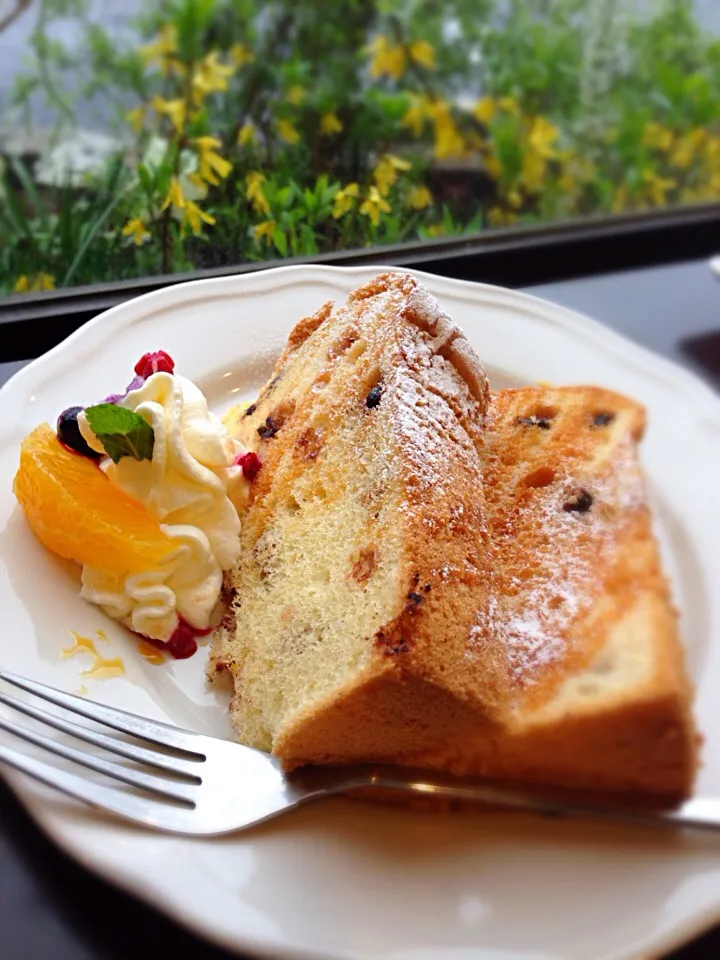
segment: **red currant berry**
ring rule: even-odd
[[[248,453],[238,455],[235,459],[235,464],[241,466],[243,472],[243,476],[249,481],[253,481],[261,469],[262,463],[259,457],[253,452],[246,452]]]
[[[177,659],[185,659],[193,655],[197,649],[197,644],[193,630],[188,624],[181,622],[170,638],[167,645],[170,653]]]
[[[146,353],[140,359],[134,368],[135,373],[146,379],[156,372],[166,372],[172,374],[174,371],[174,360],[164,351],[159,351]]]

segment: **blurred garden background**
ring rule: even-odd
[[[0,0],[0,294],[25,293],[58,287],[443,237],[720,200],[720,2],[714,0],[193,0]]]

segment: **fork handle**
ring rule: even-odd
[[[351,767],[305,767],[290,775],[289,781],[315,794],[348,792],[360,788],[373,788],[409,793],[420,797],[459,801],[525,811],[551,816],[581,816],[654,827],[688,828],[720,832],[720,798],[693,798],[672,809],[664,809],[638,804],[637,798],[633,798],[633,803],[624,805],[621,797],[606,795],[601,798],[577,791],[565,790],[548,791],[514,787],[488,781],[463,779],[440,773],[401,767],[378,765],[360,765]]]
[[[621,806],[611,797],[604,797],[605,803],[574,791],[542,792],[511,787],[488,782],[465,783],[449,778],[424,775],[419,777],[416,773],[399,769],[376,771],[371,786],[408,791],[420,796],[479,803],[511,809],[523,810],[549,816],[587,816],[620,822],[659,827],[679,827],[715,831],[720,831],[720,798],[693,798],[673,809],[661,810],[638,806]]]

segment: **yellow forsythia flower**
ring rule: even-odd
[[[186,222],[189,224],[193,234],[198,235],[202,232],[202,222],[213,225],[217,222],[213,216],[203,211],[194,201],[186,200],[184,207],[185,220],[183,222],[183,228]]]
[[[594,163],[571,151],[563,151],[560,157],[563,163],[557,183],[562,192],[572,201],[576,200],[581,194],[583,186],[593,180],[598,173]]]
[[[251,203],[255,212],[258,214],[267,216],[270,212],[270,206],[263,190],[263,185],[265,178],[263,174],[258,171],[249,173],[246,177],[247,196]]]
[[[396,80],[402,77],[406,68],[406,54],[403,47],[394,43],[386,35],[378,35],[367,48],[371,55],[370,70],[371,77],[378,78],[386,75],[391,78]]]
[[[520,115],[520,109],[516,99],[511,96],[507,96],[498,99],[497,104],[504,111],[514,116],[519,117]]]
[[[610,209],[611,213],[620,213],[626,210],[629,205],[629,196],[627,186],[624,184],[619,184],[615,190]]]
[[[553,146],[559,135],[559,129],[541,116],[536,116],[532,121],[528,139],[528,143],[531,149],[539,155],[543,157],[550,158],[557,155]]]
[[[359,208],[360,213],[368,217],[375,226],[379,225],[381,213],[388,213],[391,209],[390,205],[381,195],[377,187],[371,185],[367,196]]]
[[[438,159],[462,156],[468,151],[462,134],[454,120],[450,104],[442,100],[434,100],[428,106],[428,111],[434,123],[435,129],[434,155]]]
[[[651,203],[657,206],[663,206],[666,202],[666,196],[669,191],[677,186],[677,182],[672,179],[662,177],[651,171],[646,171],[643,176],[646,193]]]
[[[13,291],[18,293],[47,291],[55,289],[55,278],[47,273],[41,272],[31,277],[21,274],[16,280]]]
[[[323,135],[328,136],[339,133],[343,130],[343,125],[335,112],[330,111],[323,114],[320,121],[320,130]]]
[[[144,121],[145,111],[144,107],[138,107],[127,111],[125,117],[128,122],[135,133],[138,134],[142,131]]]
[[[422,133],[424,128],[427,115],[427,107],[424,98],[414,98],[400,122],[402,126],[410,129],[415,137],[419,137]]]
[[[237,139],[238,145],[243,146],[250,144],[255,140],[256,134],[254,125],[250,122],[245,122],[238,132]]]
[[[161,209],[164,210],[171,206],[179,210],[184,208],[186,201],[179,181],[177,176],[173,175],[170,180],[169,188]]]
[[[307,90],[299,84],[295,84],[289,88],[286,96],[288,101],[295,106],[299,106],[305,99],[307,95]]]
[[[170,182],[169,190],[161,209],[172,207],[173,214],[180,219],[182,234],[185,230],[185,227],[189,225],[194,235],[201,234],[203,222],[213,226],[216,221],[214,217],[201,209],[196,202],[190,200],[184,196],[178,178],[173,175]]]
[[[180,134],[184,131],[187,117],[187,110],[185,101],[182,99],[167,100],[155,95],[150,104],[156,112],[162,115],[168,116],[177,133]]]
[[[643,145],[651,149],[655,149],[666,153],[672,146],[674,139],[674,132],[658,123],[653,121],[646,123],[643,130],[642,141]]]
[[[519,208],[522,204],[522,196],[519,191],[515,188],[511,188],[507,194],[507,201],[510,206],[515,209]]]
[[[241,67],[255,59],[255,55],[247,45],[243,43],[237,43],[230,48],[229,54],[231,59],[236,66]]]
[[[538,192],[542,189],[548,169],[548,161],[560,156],[554,145],[559,135],[559,129],[540,115],[530,120],[523,152],[520,180],[526,190],[532,193]]]
[[[379,191],[382,196],[386,196],[390,189],[397,180],[399,171],[406,171],[410,169],[411,164],[393,155],[385,154],[379,160],[373,172],[373,176]]]
[[[144,64],[148,64],[158,59],[166,58],[173,54],[177,53],[177,32],[174,24],[165,24],[158,33],[155,40],[138,48],[138,52]]]
[[[503,210],[502,207],[491,207],[488,213],[488,221],[494,226],[504,226],[509,225],[517,221],[518,218],[516,214],[510,211]]]
[[[523,156],[520,180],[523,185],[529,192],[534,193],[539,192],[542,188],[547,170],[548,163],[547,158],[531,149],[526,149]]]
[[[435,65],[435,48],[428,42],[424,40],[415,40],[410,44],[408,52],[411,60],[418,65],[429,69],[433,69]]]
[[[146,229],[142,219],[136,217],[129,219],[121,231],[123,236],[132,237],[133,241],[137,246],[141,246],[151,235]]]
[[[487,124],[491,122],[496,112],[496,104],[494,99],[489,96],[485,96],[476,103],[472,110],[473,115],[480,123]]]
[[[426,208],[432,204],[433,198],[431,193],[428,188],[422,185],[415,185],[410,190],[408,194],[408,202],[411,207],[416,210],[421,210]]]
[[[484,160],[484,165],[487,172],[493,179],[498,180],[502,177],[502,166],[498,158],[492,153],[486,156]]]
[[[278,134],[287,144],[292,145],[296,144],[300,139],[300,134],[293,124],[289,121],[284,119],[279,119],[276,124]]]
[[[207,183],[215,186],[219,184],[221,179],[225,179],[232,170],[232,164],[215,151],[222,144],[218,139],[211,136],[203,136],[194,139],[194,144],[198,147],[199,155],[199,177]]]
[[[333,219],[338,219],[345,215],[353,206],[354,200],[359,196],[359,185],[355,182],[351,182],[337,192],[334,197],[334,203],[332,213]]]
[[[670,154],[669,160],[673,165],[683,169],[688,168],[697,157],[705,144],[708,137],[707,131],[702,128],[694,128],[684,135],[678,138]]]
[[[467,152],[465,142],[461,133],[453,121],[446,124],[436,126],[436,131],[434,149],[434,154],[437,159],[444,159],[463,156]]]
[[[213,93],[227,91],[229,78],[233,75],[236,67],[232,64],[224,64],[219,62],[219,55],[217,51],[212,51],[202,59],[193,74],[191,87],[193,100],[196,106],[200,105],[205,97]]]
[[[264,239],[268,242],[271,242],[276,225],[275,220],[270,219],[256,225],[254,228],[254,232],[256,239]]]

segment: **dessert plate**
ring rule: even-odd
[[[188,840],[132,828],[3,770],[15,792],[45,832],[75,859],[211,940],[237,951],[256,956],[380,960],[625,960],[666,951],[720,918],[720,838],[579,821],[557,821],[499,812],[442,815],[348,799],[328,802],[231,838]],[[258,390],[294,322],[329,299],[338,299],[382,269],[291,266],[244,276],[207,280],[169,287],[107,311],[16,375],[3,389],[0,428],[0,591],[3,613],[1,667],[110,704],[216,736],[231,735],[223,695],[205,688],[203,651],[189,660],[153,664],[143,659],[132,636],[79,599],[77,570],[47,554],[26,528],[11,491],[21,438],[34,426],[72,404],[88,404],[126,385],[135,360],[148,350],[165,349],[175,358],[176,369],[197,382],[218,414]],[[720,795],[720,497],[720,400],[694,377],[591,320],[519,292],[417,274],[465,331],[485,362],[495,387],[545,380],[555,383],[594,383],[629,394],[648,406],[650,426],[642,448],[665,561],[681,617],[691,670],[698,687],[697,716],[706,738],[698,794]],[[62,656],[72,632],[93,639],[100,656],[122,660],[124,675],[104,680],[83,655]]]

